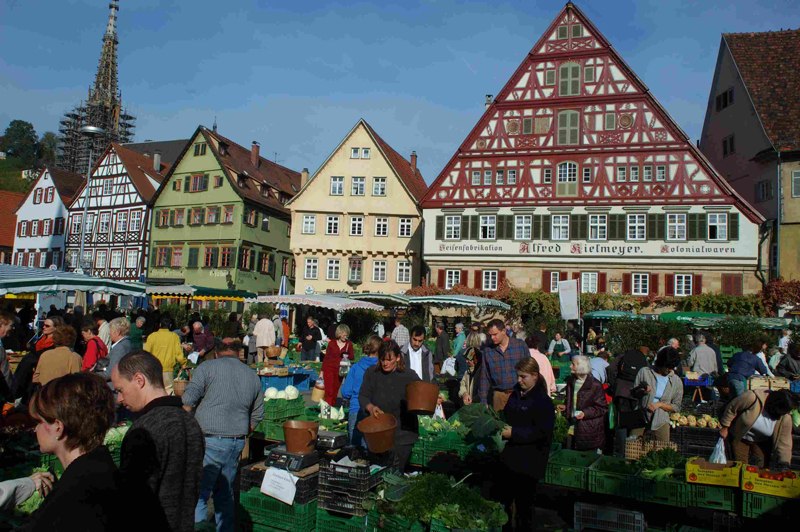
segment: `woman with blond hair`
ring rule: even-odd
[[[335,330],[335,335],[336,339],[329,342],[326,349],[322,364],[323,379],[325,387],[325,391],[324,400],[331,405],[335,404],[342,381],[342,376],[340,376],[340,367],[341,363],[344,358],[351,360],[354,358],[354,348],[352,342],[348,339],[350,332],[350,328],[345,324],[339,324]]]

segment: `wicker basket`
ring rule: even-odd
[[[625,444],[625,458],[628,460],[637,460],[649,452],[661,450],[666,448],[670,448],[676,451],[678,450],[678,445],[674,442],[665,442],[657,440],[639,438],[631,440],[627,440]]]
[[[173,380],[173,391],[174,395],[179,397],[183,395],[187,386],[190,381],[186,380]]]

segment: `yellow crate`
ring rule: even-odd
[[[721,464],[713,464],[702,458],[698,457],[693,457],[688,460],[686,466],[686,481],[690,483],[735,487],[739,487],[742,468],[742,462],[729,462],[725,465]]]
[[[753,376],[748,379],[748,389],[752,390],[761,389],[770,389],[770,378],[763,376]]]
[[[797,478],[797,472],[787,471],[788,476],[782,479],[773,478],[769,478],[768,475],[777,475],[777,473],[773,473],[766,469],[759,469],[753,466],[747,466],[742,469],[741,484],[742,491],[752,492],[781,497],[786,498],[796,498],[800,497],[800,479]]]
[[[787,378],[783,377],[775,377],[770,379],[770,390],[784,390],[782,389],[790,390],[790,382]]]

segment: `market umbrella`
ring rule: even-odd
[[[466,295],[454,294],[452,295],[412,296],[408,299],[410,304],[426,304],[447,307],[454,307],[459,306],[474,307],[482,309],[487,309],[510,310],[510,305],[495,299]]]
[[[79,290],[83,291],[135,296],[145,293],[145,287],[142,283],[127,281],[120,281],[70,272],[46,269],[24,267],[4,264],[0,264],[0,295],[32,292],[37,293]]]
[[[370,302],[354,300],[349,298],[330,295],[314,295],[291,294],[287,295],[259,296],[257,298],[247,299],[248,302],[282,304],[295,306],[302,305],[331,309],[340,312],[352,309],[367,309],[379,311],[383,310],[382,306]]]
[[[286,275],[282,275],[279,287],[278,294],[279,296],[283,296],[288,295],[288,280]],[[279,309],[280,317],[288,320],[289,314],[288,306],[285,304],[280,304]]]

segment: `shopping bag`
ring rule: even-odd
[[[727,462],[725,451],[725,445],[724,440],[721,436],[718,440],[713,452],[712,453],[709,460],[710,463],[719,464],[726,464]]]
[[[451,376],[456,376],[455,361],[455,357],[449,357],[444,360],[440,373],[443,375],[447,374]]]

